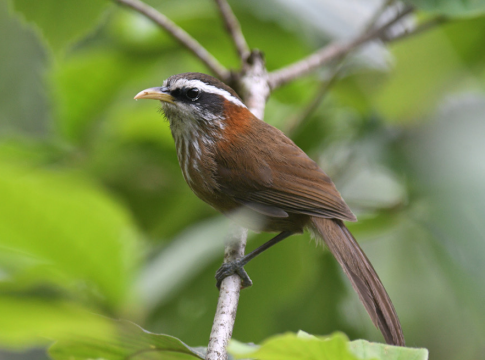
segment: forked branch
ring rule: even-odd
[[[348,43],[335,42],[328,45],[307,57],[284,68],[272,72],[268,75],[269,79],[269,85],[271,89],[275,89],[291,81],[301,77],[313,71],[319,67],[332,61],[340,58],[364,44],[372,40],[380,39],[391,26],[413,11],[413,7],[407,6],[393,18],[381,26],[370,30]]]

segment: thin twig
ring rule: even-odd
[[[274,71],[268,75],[271,89],[275,89],[295,79],[303,76],[321,66],[339,58],[354,50],[363,44],[373,40],[381,38],[386,31],[393,25],[407,15],[413,11],[413,7],[407,6],[392,19],[383,25],[363,34],[347,44],[343,44],[338,42],[332,43],[303,59],[284,68]]]
[[[345,56],[341,59],[340,66],[336,65],[335,69],[331,74],[329,78],[321,83],[314,97],[303,110],[301,113],[291,118],[286,123],[285,132],[289,137],[298,127],[302,126],[309,117],[316,109],[323,100],[330,89],[334,84],[340,73],[342,68],[341,64],[345,57]],[[384,33],[379,39],[387,43],[401,40],[420,33],[447,22],[449,19],[444,16],[438,16],[418,25],[412,30],[403,32],[395,36],[388,36]],[[366,29],[370,29],[373,27],[385,10],[385,7],[388,6],[394,2],[394,0],[389,0],[373,16]]]
[[[249,47],[241,30],[240,25],[230,6],[226,0],[215,0],[226,28],[233,40],[235,47],[242,62],[244,64],[248,58],[250,53]]]
[[[230,72],[222,65],[198,42],[186,32],[157,10],[139,0],[112,0],[115,2],[128,7],[147,17],[166,31],[184,47],[193,53],[197,57],[219,78],[224,81],[229,80]]]

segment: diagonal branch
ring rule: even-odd
[[[113,0],[113,1],[126,6],[138,12],[151,20],[166,31],[184,47],[193,53],[197,57],[219,78],[224,81],[228,81],[230,74],[230,72],[213,57],[203,46],[187,33],[164,15],[152,7],[139,0]]]
[[[269,74],[269,84],[271,89],[275,89],[293,80],[301,77],[316,69],[322,65],[338,59],[359,47],[363,44],[373,40],[380,39],[391,26],[413,11],[413,7],[407,6],[392,19],[383,25],[367,32],[348,43],[344,44],[337,42],[332,43],[303,59],[284,68],[275,71]]]
[[[243,63],[247,60],[250,54],[250,50],[243,34],[239,23],[230,6],[226,0],[215,0],[218,7],[226,28],[231,36],[239,56]]]

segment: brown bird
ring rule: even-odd
[[[388,344],[404,346],[405,342],[399,320],[390,298],[369,260],[342,221],[357,221],[355,217],[340,195],[330,178],[297,146],[279,130],[255,117],[248,109],[234,90],[217,79],[201,73],[184,73],[169,77],[162,86],[146,89],[136,95],[134,99],[153,99],[160,100],[175,142],[179,163],[185,180],[197,196],[222,213],[233,218],[244,226],[256,231],[279,232],[277,236],[236,262],[223,265],[216,274],[218,286],[225,277],[235,273],[240,275],[244,286],[251,286],[251,281],[242,267],[250,260],[271,246],[291,235],[307,229],[319,240],[323,240],[342,267],[375,325],[379,328]],[[238,209],[244,209],[245,216],[238,215]]]

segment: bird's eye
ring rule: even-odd
[[[191,88],[186,91],[186,97],[191,100],[194,101],[198,99],[200,95],[200,90],[197,88]]]

